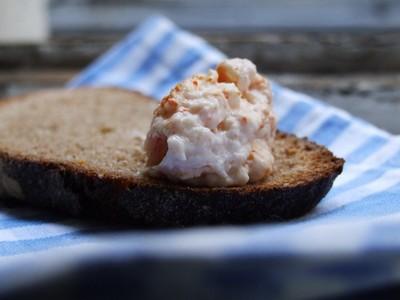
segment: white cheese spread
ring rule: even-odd
[[[148,158],[147,165],[148,175],[158,177],[165,177],[171,180],[197,186],[239,186],[262,179],[272,172],[274,159],[271,151],[276,129],[276,120],[272,110],[272,96],[268,81],[258,73],[254,64],[246,59],[235,58],[224,61],[217,66],[216,70],[210,70],[207,75],[196,75],[176,85],[162,101],[154,113],[153,119],[145,143],[145,150]]]

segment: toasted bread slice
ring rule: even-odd
[[[0,198],[27,203],[35,206],[54,209],[78,216],[84,215],[142,226],[182,226],[206,224],[229,224],[283,220],[304,215],[313,208],[329,190],[336,176],[341,173],[344,160],[335,157],[325,148],[309,141],[288,134],[278,133],[273,151],[276,159],[276,169],[273,175],[261,182],[240,187],[211,188],[191,187],[149,178],[144,175],[145,157],[142,147],[144,139],[152,118],[152,112],[156,105],[154,101],[137,93],[118,89],[89,89],[44,91],[10,99],[0,102]]]

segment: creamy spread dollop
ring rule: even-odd
[[[215,70],[210,70],[207,75],[199,74],[183,81],[175,86],[161,102],[154,112],[152,123],[145,142],[145,149],[147,156],[147,172],[150,176],[165,177],[173,181],[183,182],[190,185],[203,186],[239,186],[262,179],[272,172],[274,160],[271,149],[274,139],[276,128],[276,120],[272,110],[272,95],[268,81],[256,71],[256,67],[252,62],[246,59],[235,58],[226,60],[219,64]]]

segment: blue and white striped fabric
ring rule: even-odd
[[[400,137],[394,136],[348,114],[310,97],[273,83],[275,110],[279,118],[279,128],[311,139],[328,147],[338,156],[346,159],[344,172],[336,181],[332,190],[313,212],[302,218],[287,223],[197,228],[157,232],[130,230],[110,232],[101,226],[28,209],[6,208],[0,210],[0,293],[12,291],[29,282],[43,281],[61,271],[72,270],[84,261],[105,261],[121,262],[121,268],[128,268],[124,263],[125,259],[139,259],[144,256],[154,262],[149,269],[140,269],[144,278],[150,278],[160,290],[167,289],[171,274],[178,280],[185,279],[185,285],[192,291],[200,290],[211,283],[203,278],[236,276],[235,286],[258,296],[270,293],[275,299],[285,297],[302,298],[324,296],[400,280],[399,257],[392,254],[400,251]],[[203,72],[223,59],[224,55],[201,39],[180,29],[163,17],[154,17],[148,20],[69,83],[70,88],[82,86],[118,86],[136,90],[159,99],[178,81],[194,73]],[[224,290],[222,278],[215,299],[228,298],[232,285]],[[174,274],[173,262],[180,261],[178,268],[186,264],[188,272]],[[162,273],[163,263],[170,260],[170,273]],[[248,259],[248,268],[239,267],[240,258]],[[166,276],[146,277],[147,272],[158,272]],[[202,268],[190,265],[197,260],[203,261]],[[270,284],[266,278],[273,279],[273,289]],[[222,261],[230,262],[229,268]],[[151,291],[150,287],[142,293]]]

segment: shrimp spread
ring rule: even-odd
[[[207,75],[199,74],[185,80],[174,87],[155,110],[151,126],[145,141],[145,149],[147,156],[147,172],[150,176],[166,178],[170,180],[196,186],[239,186],[265,178],[272,172],[274,160],[271,149],[274,139],[276,128],[276,119],[272,109],[272,95],[268,81],[256,71],[256,67],[252,62],[246,59],[235,58],[224,61],[217,66],[216,70],[210,70]]]

